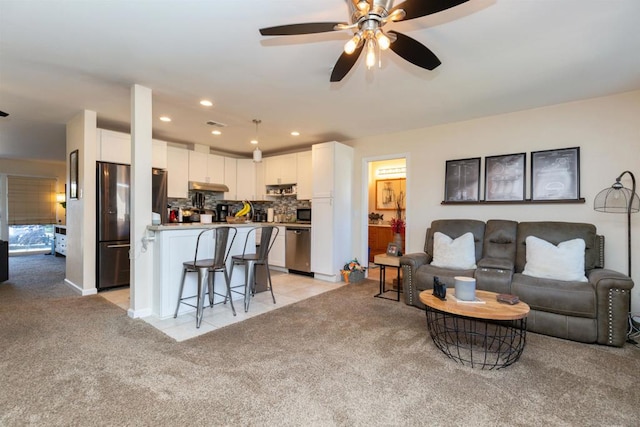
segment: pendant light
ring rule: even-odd
[[[255,149],[253,152],[253,161],[257,163],[262,161],[262,152],[257,145]],[[250,142],[253,144],[258,144],[258,126],[261,122],[261,120],[257,119],[253,119],[253,123],[255,123],[256,127],[256,134],[255,139]]]

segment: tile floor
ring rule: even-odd
[[[234,301],[237,315],[233,316],[230,305],[217,304],[212,308],[205,308],[200,328],[196,328],[195,311],[181,315],[176,318],[160,319],[154,316],[143,318],[147,322],[177,341],[181,341],[195,337],[214,330],[264,313],[328,291],[344,286],[344,282],[331,283],[300,275],[283,273],[273,271],[272,278],[276,304],[272,301],[270,292],[262,292],[254,296],[250,304],[249,311],[245,314],[242,299]],[[129,310],[129,287],[110,291],[102,291],[99,295],[125,310]]]

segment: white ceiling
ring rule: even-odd
[[[367,71],[363,57],[340,83],[329,83],[330,72],[350,34],[346,31],[303,36],[261,37],[257,29],[270,26],[315,21],[349,21],[346,0],[208,0],[0,0],[0,109],[11,115],[0,120],[0,157],[65,160],[65,123],[82,109],[97,111],[99,126],[128,131],[130,120],[130,87],[137,83],[153,90],[154,137],[171,141],[205,144],[224,152],[249,156],[253,148],[248,142],[256,133],[252,118],[262,119],[258,134],[264,154],[289,150],[328,140],[346,141],[368,135],[388,133],[640,89],[640,0],[474,0],[432,16],[385,25],[426,44],[443,62],[435,71],[426,71],[402,60],[391,51],[383,52],[382,67]],[[222,136],[211,135],[207,119],[225,123]],[[213,100],[214,107],[207,109],[197,104],[202,97]],[[162,113],[174,118],[170,125],[157,120]],[[288,135],[293,129],[302,132],[298,138]]]

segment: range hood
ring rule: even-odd
[[[214,192],[229,192],[229,187],[223,184],[209,183],[203,182],[189,181],[189,190],[205,191]]]

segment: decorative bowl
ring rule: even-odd
[[[232,224],[246,223],[247,219],[247,217],[245,216],[238,217],[232,216],[227,216],[226,219],[227,223]]]

